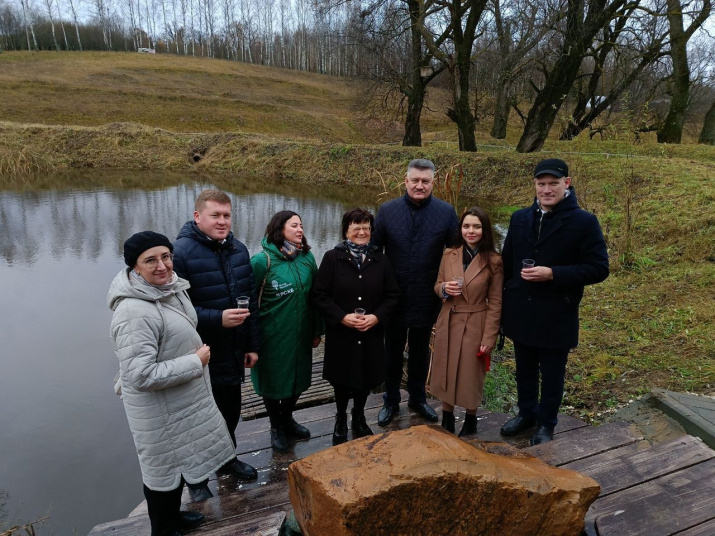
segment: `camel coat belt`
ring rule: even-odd
[[[462,247],[447,249],[444,253],[434,291],[440,295],[442,284],[457,277],[464,277],[464,282],[461,295],[447,298],[443,303],[436,326],[433,358],[430,379],[430,393],[448,404],[474,410],[481,404],[486,367],[484,361],[476,357],[481,345],[495,347],[501,316],[501,294],[503,278],[503,270],[500,255],[492,254],[489,260],[491,271],[481,256],[474,259],[465,272],[462,263]]]

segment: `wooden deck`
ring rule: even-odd
[[[652,447],[623,422],[594,427],[568,416],[560,416],[554,441],[529,448],[527,434],[507,441],[553,465],[579,471],[594,478],[602,487],[601,495],[587,513],[585,534],[589,536],[628,536],[632,535],[663,536],[702,536],[715,534],[715,452],[697,438],[685,436]],[[312,439],[296,443],[288,453],[274,453],[270,447],[269,424],[266,417],[239,423],[237,433],[239,458],[255,466],[260,473],[257,482],[243,485],[230,476],[212,480],[208,484],[216,497],[206,501],[189,505],[189,509],[202,511],[208,522],[188,534],[227,535],[277,535],[290,509],[286,473],[289,463],[330,446],[335,408],[332,403],[296,411],[296,419],[311,429]],[[91,536],[108,535],[118,536],[150,534],[148,518],[143,503],[128,518],[100,525],[92,529]],[[509,415],[480,411],[478,440],[504,441],[498,430]],[[384,431],[404,428],[425,423],[403,405],[400,414]],[[382,404],[381,395],[370,395],[365,416],[376,433],[384,430],[376,425],[377,414]],[[185,490],[183,500],[186,504],[190,498]]]
[[[311,382],[310,388],[302,394],[298,401],[297,408],[299,409],[324,404],[333,400],[334,396],[332,387],[326,380],[322,379],[323,359],[321,346],[320,351],[315,350],[312,363]],[[250,369],[245,369],[246,380],[242,387],[242,407],[241,412],[242,420],[247,421],[266,416],[266,411],[261,397],[256,394],[250,380]]]

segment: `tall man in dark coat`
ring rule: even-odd
[[[534,174],[536,197],[532,206],[516,211],[512,216],[502,253],[504,268],[504,285],[502,323],[505,335],[514,341],[519,414],[500,428],[503,435],[512,436],[538,425],[530,443],[538,444],[551,440],[563,394],[565,371],[569,350],[578,344],[579,321],[578,312],[585,285],[599,283],[609,276],[607,249],[598,220],[594,215],[579,208],[567,164],[559,159],[545,159],[536,166]]]
[[[429,342],[432,328],[439,312],[440,301],[433,291],[444,248],[455,241],[459,223],[453,206],[432,196],[435,166],[430,160],[414,159],[408,165],[405,181],[406,192],[403,197],[389,201],[381,206],[377,214],[372,243],[380,248],[384,247],[385,253],[393,267],[401,292],[401,300],[397,315],[386,329],[386,390],[383,406],[378,415],[378,425],[387,426],[399,411],[400,391],[405,345],[409,345],[407,378],[408,406],[428,421],[437,422],[438,416],[426,402],[425,386],[429,367]]]
[[[236,239],[231,231],[231,201],[229,195],[217,190],[205,190],[200,193],[195,202],[194,220],[185,223],[174,244],[174,269],[177,274],[191,283],[189,294],[198,316],[197,330],[205,344],[210,347],[212,357],[209,367],[213,396],[228,428],[232,441],[236,446],[235,431],[241,415],[241,385],[244,380],[244,367],[251,367],[257,362],[259,346],[258,309],[254,278],[248,251],[245,245]],[[257,478],[256,469],[236,459],[221,470],[245,481]],[[193,489],[189,486],[192,500],[197,501],[213,496],[207,487]],[[249,310],[236,308],[239,295],[249,297]]]

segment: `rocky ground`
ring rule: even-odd
[[[632,402],[609,416],[605,422],[623,421],[631,423],[638,431],[651,445],[661,443],[681,436],[687,433],[680,424],[665,414],[656,407],[652,395],[647,395]]]

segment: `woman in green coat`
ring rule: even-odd
[[[309,430],[295,421],[292,415],[300,394],[309,388],[311,381],[312,351],[321,341],[322,323],[311,307],[309,296],[317,270],[316,262],[304,235],[300,216],[293,211],[279,211],[269,222],[262,244],[263,250],[250,259],[256,281],[261,289],[259,297],[259,320],[261,339],[259,362],[251,369],[251,378],[254,389],[263,399],[271,424],[271,444],[276,450],[284,451],[289,448],[288,439],[306,439],[310,437]]]

